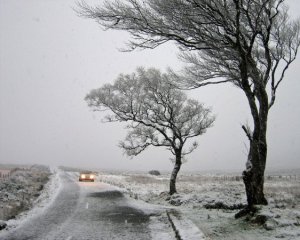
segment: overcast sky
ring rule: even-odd
[[[123,123],[101,123],[102,113],[91,112],[84,100],[85,95],[92,89],[100,87],[105,83],[112,83],[120,73],[131,73],[139,66],[160,68],[163,72],[168,66],[180,70],[181,64],[177,58],[178,51],[173,44],[166,44],[155,49],[126,53],[118,51],[129,38],[126,33],[115,31],[103,31],[99,25],[92,20],[79,18],[72,9],[75,5],[75,0],[0,0],[0,163],[34,163],[103,169],[151,170],[171,170],[170,152],[162,148],[151,148],[133,159],[127,158],[117,146],[126,134]],[[189,95],[210,106],[217,117],[214,127],[198,138],[200,147],[188,157],[188,162],[184,164],[183,170],[243,170],[247,156],[247,140],[240,126],[246,122],[252,123],[245,97],[240,90],[230,85],[220,85],[190,91]],[[299,126],[300,108],[300,55],[291,66],[278,92],[277,101],[271,110],[269,117],[268,140],[269,150],[267,168],[299,168],[300,144],[300,130]],[[292,17],[300,17],[300,4],[299,0],[287,0]],[[101,3],[102,1],[90,0],[89,3]]]

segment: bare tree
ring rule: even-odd
[[[108,29],[124,30],[131,33],[132,39],[128,44],[129,50],[140,48],[154,48],[170,40],[175,41],[183,52],[181,57],[188,63],[183,76],[173,75],[184,87],[195,88],[207,85],[229,82],[240,88],[247,98],[253,119],[253,127],[245,125],[242,127],[250,143],[246,169],[243,173],[243,178],[246,190],[248,205],[246,212],[251,209],[254,204],[267,204],[263,189],[264,185],[264,175],[267,157],[267,141],[266,136],[269,110],[274,104],[278,87],[282,81],[289,66],[295,60],[300,42],[299,29],[300,23],[289,19],[287,9],[283,0],[143,0],[124,0],[122,1],[106,1],[102,7],[92,7],[85,4],[80,4],[80,13],[84,16],[96,19],[100,24]],[[182,83],[182,76],[186,80]]]
[[[105,116],[106,121],[111,122],[115,121],[122,122],[129,122],[127,128],[130,129],[125,140],[120,143],[120,147],[124,149],[125,153],[129,156],[135,156],[139,154],[149,146],[165,147],[170,150],[175,157],[175,162],[170,181],[170,194],[176,193],[176,178],[182,164],[182,158],[193,151],[199,145],[195,142],[186,147],[188,140],[205,133],[207,128],[211,127],[215,119],[210,113],[210,109],[206,108],[196,100],[188,99],[186,95],[171,84],[168,74],[161,74],[157,69],[150,69],[146,70],[139,68],[136,73],[129,75],[120,75],[113,85],[107,84],[100,88],[92,91],[85,98],[89,106],[95,110],[109,110],[114,114]]]

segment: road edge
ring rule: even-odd
[[[207,239],[202,231],[189,219],[185,217],[184,216],[180,211],[173,209],[169,210],[166,210],[166,213],[169,220],[175,233],[176,238],[179,240],[203,240]]]

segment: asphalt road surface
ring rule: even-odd
[[[62,186],[55,200],[41,213],[23,222],[16,228],[0,234],[0,240],[95,240],[125,239],[132,240],[141,239],[145,240],[150,239],[175,239],[175,236],[170,226],[163,216],[164,209],[154,208],[147,208],[146,211],[141,206],[136,205],[134,201],[124,197],[122,193],[111,186],[100,182],[78,182],[78,180],[74,175],[62,172],[60,176]]]

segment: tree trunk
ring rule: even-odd
[[[252,91],[247,77],[246,70],[249,65],[245,65],[245,66],[242,84],[243,89],[247,97],[253,119],[254,126],[253,133],[251,133],[246,130],[247,137],[249,138],[250,145],[246,169],[243,173],[243,181],[244,181],[248,204],[247,208],[236,214],[236,217],[240,217],[247,214],[255,209],[253,205],[267,205],[268,203],[264,195],[264,174],[266,165],[267,155],[267,140],[266,136],[267,132],[267,124],[269,107],[268,100],[268,96],[262,81],[257,80],[253,83],[257,83]],[[252,79],[259,79],[259,74],[256,74]]]
[[[245,186],[247,198],[248,207],[251,208],[255,205],[268,205],[267,201],[264,195],[264,176],[266,161],[267,154],[267,150],[266,143],[258,143],[257,140],[253,140],[250,144],[250,149],[248,157],[247,169],[243,173],[243,179]]]
[[[266,165],[267,155],[267,140],[266,136],[267,132],[267,123],[269,107],[267,94],[265,89],[260,88],[256,96],[259,102],[259,110],[256,114],[252,114],[254,122],[254,128],[253,133],[249,140],[250,140],[250,147],[248,156],[248,160],[246,165],[246,169],[243,173],[243,179],[247,196],[248,210],[253,208],[254,205],[267,205],[268,203],[264,195],[264,174]],[[250,98],[249,102],[252,100]]]
[[[246,169],[243,173],[243,179],[245,187],[247,199],[247,207],[239,212],[234,216],[237,218],[242,217],[248,214],[256,211],[255,205],[267,205],[268,203],[264,195],[264,175],[266,163],[267,156],[266,125],[267,124],[259,124],[259,129],[255,124],[254,131],[252,137],[250,141],[250,147],[248,156],[248,160],[246,165]]]
[[[181,150],[176,150],[175,152],[176,154],[176,158],[174,167],[171,175],[170,182],[170,189],[169,194],[172,195],[177,192],[176,187],[176,181],[177,175],[181,167],[182,163],[181,158],[182,158],[181,154]]]

